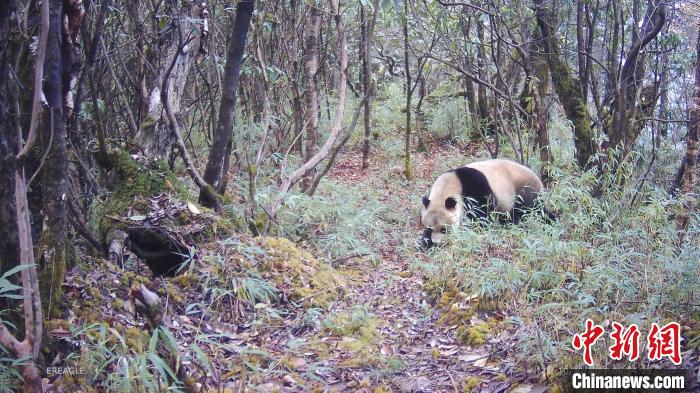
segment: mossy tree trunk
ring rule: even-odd
[[[596,151],[590,117],[586,104],[586,98],[582,96],[579,82],[572,77],[570,69],[562,57],[559,43],[554,30],[555,23],[552,4],[544,0],[535,0],[534,8],[538,26],[542,36],[542,42],[547,62],[549,66],[553,86],[568,118],[572,122],[574,134],[575,152],[576,159],[580,167],[587,167],[590,159]]]

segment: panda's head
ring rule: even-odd
[[[436,181],[431,189],[430,195],[423,197],[421,215],[421,222],[424,230],[419,243],[420,249],[427,250],[433,246],[442,244],[450,227],[459,223],[462,209],[461,198],[461,185],[458,178],[451,171],[440,176]]]

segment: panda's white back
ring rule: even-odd
[[[471,163],[466,166],[475,169],[484,174],[497,202],[496,210],[503,212],[508,212],[512,210],[514,202],[514,198],[517,193],[525,187],[530,187],[537,192],[542,191],[543,186],[538,176],[528,168],[522,165],[512,161],[503,159],[490,159]]]

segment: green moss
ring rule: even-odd
[[[491,328],[487,323],[483,322],[478,322],[471,326],[460,326],[457,330],[457,341],[474,346],[479,346],[483,345],[486,341],[490,332]]]
[[[267,237],[259,240],[262,246],[267,249],[268,257],[264,259],[261,268],[279,287],[291,289],[291,300],[302,302],[305,307],[327,307],[340,296],[346,285],[345,280],[331,267],[318,261],[308,252],[300,249],[288,239]]]
[[[127,328],[121,330],[124,337],[127,347],[133,350],[137,353],[144,353],[145,348],[147,348],[150,338],[148,332],[142,330],[137,328]]]
[[[465,379],[464,384],[463,392],[465,393],[469,393],[470,392],[479,385],[481,384],[481,379],[477,377],[469,377]]]
[[[178,289],[175,288],[171,283],[167,282],[165,286],[165,293],[174,304],[180,304],[184,301]]]

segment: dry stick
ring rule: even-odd
[[[340,17],[338,2],[337,0],[330,0],[339,36],[340,58],[340,75],[337,86],[338,96],[338,102],[329,137],[319,151],[311,159],[301,166],[285,180],[279,188],[279,195],[272,203],[269,207],[269,213],[273,218],[278,211],[287,193],[292,186],[301,179],[303,175],[327,157],[330,152],[335,141],[339,135],[342,129],[342,122],[345,104],[348,58],[345,28]]]
[[[32,109],[29,132],[26,142],[16,157],[18,161],[23,161],[29,154],[37,137],[37,131],[40,113],[39,112],[41,105],[43,94],[42,84],[43,80],[43,68],[47,46],[49,23],[49,1],[43,1],[41,8],[41,27],[37,52],[37,56],[34,69],[34,87]]]
[[[175,137],[175,141],[180,151],[180,154],[185,164],[187,171],[190,175],[198,187],[210,196],[216,201],[217,206],[220,200],[211,186],[207,184],[198,172],[194,165],[183,141],[177,120],[173,112],[169,102],[168,93],[169,77],[183,49],[191,40],[190,39],[179,45],[167,70],[164,76],[161,88],[161,100],[165,110],[171,130]]]
[[[25,325],[26,334],[24,340],[28,345],[32,345],[32,353],[35,359],[38,354],[41,341],[43,326],[42,327],[43,320],[34,253],[32,243],[31,227],[29,215],[29,207],[26,195],[26,189],[24,179],[24,169],[18,166],[15,171],[15,199],[17,214],[17,220],[18,240],[20,251],[20,265],[30,266],[21,271],[22,288],[24,305]]]
[[[37,168],[31,177],[26,183],[26,188],[29,189],[32,183],[35,178],[40,172],[51,150],[54,134],[54,115],[53,110],[49,110],[50,120],[50,135],[47,147],[43,155]]]
[[[371,256],[375,254],[371,253],[359,253],[355,252],[357,253],[350,253],[337,258],[329,262],[330,265],[334,267],[338,264],[346,261],[352,259],[367,256]]]

